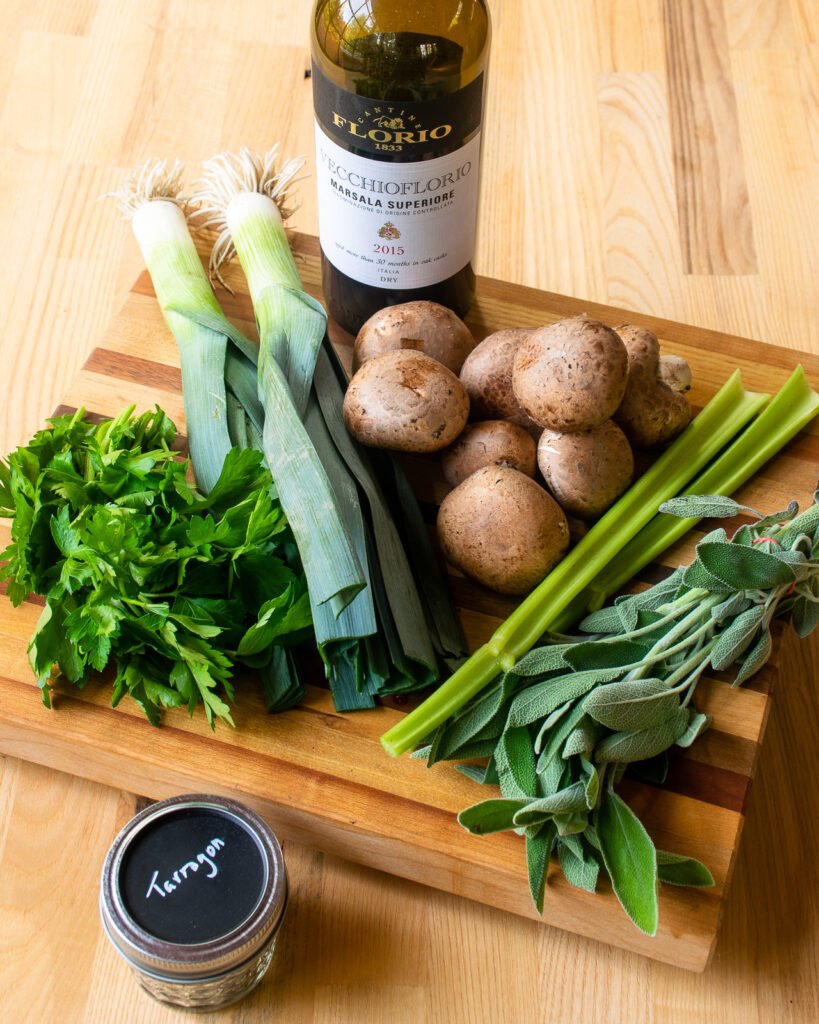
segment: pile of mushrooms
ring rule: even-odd
[[[650,448],[667,443],[687,425],[693,412],[685,396],[692,379],[684,359],[661,354],[657,337],[646,329],[626,324],[614,329],[584,315],[562,320],[539,329],[509,328],[491,334],[478,344],[465,324],[451,311],[432,302],[411,302],[381,310],[365,323],[355,340],[352,378],[345,397],[344,416],[348,431],[365,445],[418,454],[440,453],[443,476],[452,489],[441,504],[436,525],[445,559],[471,578],[503,594],[524,594],[541,581],[569,548],[570,535],[599,517],[631,484],[634,473],[633,448]]]

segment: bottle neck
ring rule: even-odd
[[[382,99],[422,100],[435,98],[457,90],[475,79],[485,67],[490,31],[488,14],[484,0],[384,0],[318,0],[312,24],[312,45],[314,58],[325,74],[340,86],[356,93]]]

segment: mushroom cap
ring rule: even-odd
[[[513,376],[514,395],[524,410],[539,426],[560,431],[578,431],[594,428],[610,418],[619,406],[625,392],[628,369],[626,346],[611,328],[586,316],[579,316],[560,321],[534,331],[521,345],[514,361]]]
[[[476,471],[446,496],[440,507],[437,522],[439,540],[446,559],[469,576],[496,591],[507,594],[523,594],[539,583],[564,554],[569,544],[569,528],[563,511],[550,495],[530,478],[516,470],[507,467],[489,466]]]
[[[622,401],[614,417],[633,445],[645,448],[666,442],[678,434],[692,418],[693,411],[684,394],[672,387],[663,379],[659,343],[656,335],[649,330],[631,325],[621,325],[617,330],[627,350],[629,367],[628,384]],[[678,359],[674,368],[676,378],[686,386],[685,375]]]
[[[603,513],[630,486],[634,471],[634,460],[630,445],[623,431],[610,419],[599,426],[585,432],[567,433],[543,430],[538,446],[538,465],[549,489],[566,512],[583,520],[593,520]]]
[[[346,392],[343,405],[344,422],[349,432],[365,445],[407,452],[436,452],[449,445],[463,430],[469,416],[469,400],[465,390],[454,373],[437,361],[422,353],[410,350],[394,350],[368,360],[352,378]]]
[[[521,344],[531,333],[531,329],[514,327],[500,330],[484,338],[468,355],[460,371],[460,378],[469,394],[473,418],[480,420],[504,419],[528,429],[538,431],[537,426],[521,407],[514,395],[512,380],[512,374],[515,357]]]
[[[487,420],[468,425],[452,445],[442,453],[441,463],[445,479],[453,487],[458,485],[475,471],[486,466],[497,465],[509,466],[530,477],[534,476],[536,465],[536,445],[530,434],[519,425],[502,420]]]
[[[403,349],[421,352],[443,364],[457,374],[466,358],[475,346],[475,340],[469,329],[453,311],[438,303],[420,300],[387,307],[377,312],[364,323],[355,339],[353,355],[353,372],[357,371],[368,360],[389,351]]]

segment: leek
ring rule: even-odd
[[[288,189],[302,164],[291,160],[278,171],[275,148],[260,162],[245,151],[238,159],[225,154],[206,163],[202,189],[193,199],[201,204],[202,227],[216,228],[218,237],[211,256],[211,270],[217,277],[222,263],[236,252],[247,279],[260,334],[257,389],[265,413],[262,431],[263,450],[300,553],[314,609],[328,601],[333,616],[321,616],[326,623],[337,617],[366,585],[366,579],[336,495],[303,422],[318,348],[325,334],[326,314],[314,300],[303,293],[283,225]]]
[[[345,381],[326,334],[326,315],[322,307],[304,292],[284,228],[289,188],[302,164],[291,160],[278,169],[276,146],[262,157],[243,150],[238,154],[221,154],[205,163],[203,179],[195,198],[201,203],[201,224],[218,232],[210,263],[211,276],[219,278],[223,263],[236,254],[247,279],[260,334],[259,374],[262,380],[269,364],[277,365],[329,475],[368,585],[337,619],[314,607],[315,633],[338,708],[373,706],[372,695],[426,686],[438,679],[438,653],[457,656],[464,649],[452,608],[445,617],[448,650],[442,652],[429,612],[429,594],[436,596],[438,609],[446,605],[445,586],[440,576],[424,582],[423,601],[388,499],[368,454],[350,438],[343,423],[342,408]],[[246,388],[246,367],[228,355],[228,381],[238,389]],[[428,571],[431,552],[426,548],[419,554]],[[260,393],[269,424],[271,413],[263,388]]]
[[[770,396],[745,392],[737,370],[697,417],[652,466],[594,526],[489,639],[436,692],[381,737],[382,746],[394,757],[416,746],[502,672],[512,669],[515,663],[548,630],[557,617],[637,533],[652,519],[661,503],[674,496],[758,413]]]
[[[182,166],[177,162],[171,168],[164,161],[148,161],[131,175],[122,190],[113,194],[121,211],[129,219],[149,271],[165,321],[176,341],[180,355],[185,416],[192,461],[198,487],[206,495],[218,479],[226,455],[232,446],[228,428],[228,413],[224,374],[228,336],[221,321],[225,319],[211,288],[188,228],[185,211],[188,200],[181,191]],[[210,325],[206,326],[186,312],[187,308],[207,310]]]

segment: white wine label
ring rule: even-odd
[[[396,163],[354,155],[331,140],[316,121],[316,168],[320,243],[325,256],[338,271],[361,283],[387,289],[421,288],[438,283],[462,270],[471,260],[474,249],[477,212],[480,131],[463,146],[443,156],[428,160]]]

